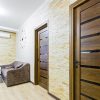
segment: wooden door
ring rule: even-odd
[[[38,59],[39,63],[38,61],[39,65],[39,82],[38,82],[40,86],[45,87],[43,88],[48,89],[48,31],[47,27],[45,28],[44,28],[38,32],[39,46],[38,48],[39,52],[39,61]]]
[[[72,5],[73,9],[73,27],[72,38],[73,52],[72,50],[73,55],[73,59],[71,63],[73,63],[73,77],[74,83],[73,87],[74,93],[73,92],[74,98],[72,99],[79,100],[100,100],[100,0],[81,0],[83,1],[79,1]]]

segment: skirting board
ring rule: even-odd
[[[52,93],[48,92],[48,94],[57,100],[61,100],[61,99],[53,95]]]
[[[35,85],[35,82],[34,84],[31,80],[30,83],[33,83],[31,84]]]

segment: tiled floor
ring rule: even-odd
[[[27,83],[15,86],[10,87],[6,87],[5,83],[0,83],[0,100],[55,100],[55,99],[48,95],[47,91],[41,87],[40,86],[36,86],[30,83]]]

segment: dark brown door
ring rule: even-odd
[[[100,0],[82,0],[85,2],[83,2],[79,5],[74,8],[74,29],[75,27],[74,34],[74,47],[75,45],[74,52],[74,65],[75,71],[74,69],[75,81],[74,90],[75,100],[100,100]]]
[[[39,39],[38,37],[39,41],[39,85],[45,88],[46,89],[48,89],[48,31],[47,27],[45,28],[44,28],[38,32]]]

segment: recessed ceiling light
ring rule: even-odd
[[[0,15],[6,15],[7,13],[7,12],[4,8],[0,7]]]

